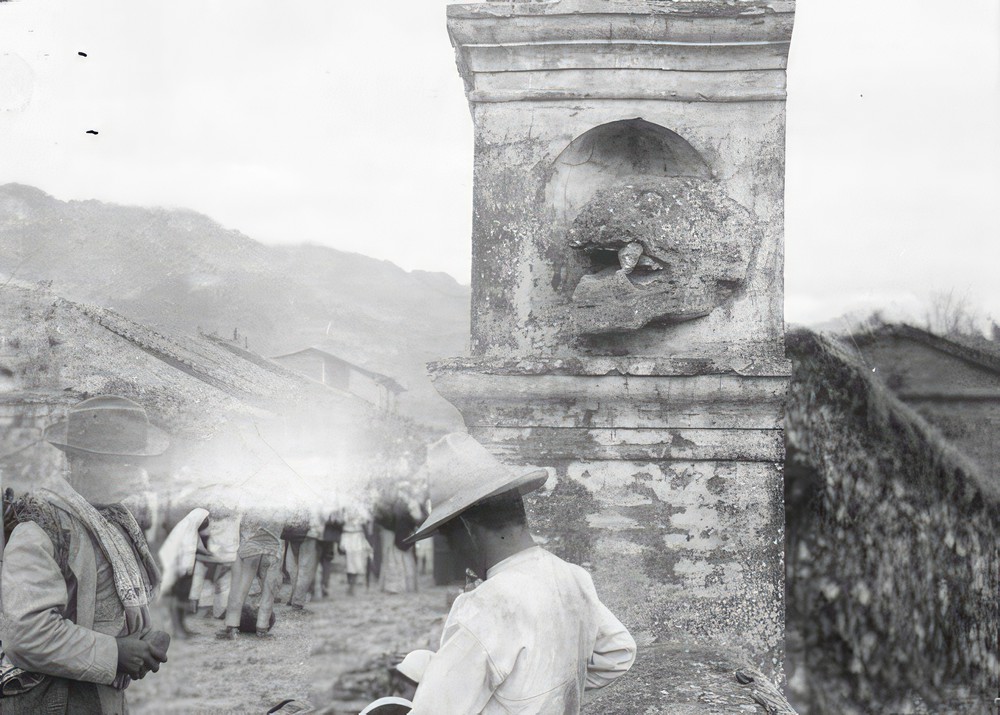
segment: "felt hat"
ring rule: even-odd
[[[419,649],[409,652],[400,663],[395,666],[396,670],[405,677],[415,683],[420,683],[432,656],[435,655],[431,650]]]
[[[415,533],[403,540],[408,544],[429,537],[442,525],[478,503],[507,492],[516,491],[523,495],[540,488],[548,478],[548,472],[543,469],[522,473],[503,464],[472,437],[463,433],[451,433],[429,447],[426,462],[421,471],[427,478],[432,509],[428,517]]]
[[[75,451],[93,454],[118,456],[147,457],[162,454],[169,444],[169,438],[163,431],[150,424],[144,408],[134,401],[119,396],[98,396],[84,400],[70,408],[65,418],[51,425],[45,430],[44,437],[50,444],[65,451]]]

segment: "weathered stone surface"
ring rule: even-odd
[[[782,406],[788,379],[779,375],[748,378],[731,375],[621,375],[515,374],[499,375],[481,374],[474,367],[467,370],[442,368],[433,374],[434,386],[448,399],[461,408],[467,426],[583,428],[628,429],[656,428],[673,429],[751,429],[780,430],[782,425]]]
[[[449,6],[449,31],[457,48],[470,100],[477,102],[522,101],[532,99],[631,99],[652,98],[670,101],[764,101],[784,98],[784,74],[794,6],[793,2],[679,2],[564,0],[557,2],[515,4],[485,3]]]
[[[772,463],[584,460],[567,455],[560,459],[548,458],[543,464],[555,470],[555,488],[567,483],[584,487],[591,498],[580,504],[590,510],[583,514],[589,528],[587,557],[598,589],[606,603],[627,623],[640,643],[672,642],[681,639],[723,644],[771,674],[780,673],[783,620],[780,570],[783,557],[779,537],[782,529],[780,465]],[[565,516],[577,513],[572,500],[552,504],[564,517],[549,526],[532,523],[542,537],[561,543],[575,544],[574,534],[564,532]],[[546,490],[531,500],[530,513],[558,494]],[[488,430],[477,430],[473,433],[487,444],[492,437]]]
[[[738,375],[748,377],[788,377],[791,373],[791,363],[784,358],[748,358],[724,354],[708,356],[689,357],[675,356],[599,356],[554,358],[528,355],[503,359],[471,357],[450,358],[430,363],[430,372],[471,371],[494,375],[576,375],[591,376],[614,375],[642,377],[654,376]]]
[[[610,428],[572,429],[545,427],[530,427],[510,428],[498,427],[491,430],[491,434],[496,442],[494,450],[499,454],[521,454],[530,460],[544,462],[555,455],[573,453],[583,459],[635,461],[664,460],[670,459],[698,461],[707,460],[738,460],[750,462],[780,462],[784,454],[784,446],[780,431],[772,429],[660,429]]]
[[[627,116],[629,134],[637,141],[657,127],[680,134],[699,160],[710,163],[725,192],[754,213],[764,230],[759,249],[747,268],[745,291],[729,305],[703,320],[668,326],[655,326],[610,344],[571,340],[565,311],[582,276],[594,270],[588,260],[566,246],[567,229],[581,207],[602,187],[628,179],[644,168],[611,163],[616,148],[603,155],[601,163],[589,163],[586,156],[564,156],[577,139],[623,120],[624,110],[608,102],[514,103],[474,107],[477,139],[474,197],[477,207],[473,231],[473,319],[472,346],[474,353],[499,357],[522,355],[673,355],[705,356],[728,354],[759,358],[783,356],[780,284],[773,279],[781,267],[781,171],[783,151],[783,106],[759,103],[748,105],[716,104],[630,103]],[[679,150],[663,151],[660,171],[678,171]],[[618,131],[603,133],[599,145],[619,146]],[[510,128],[531,126],[531,136],[521,136]],[[635,116],[644,117],[644,124],[631,121]]]
[[[620,712],[632,715],[703,715],[707,713],[745,713],[749,715],[785,715],[794,712],[772,683],[739,657],[723,650],[714,650],[690,643],[652,646],[640,649],[630,678],[603,690],[593,692],[586,702],[582,712],[592,715],[602,715],[609,712]]]
[[[591,569],[600,595],[647,649],[634,673],[592,703],[588,712],[616,715],[628,713],[758,712],[755,699],[737,699],[717,654],[748,662],[780,681],[783,660],[782,407],[789,369],[784,357],[781,281],[784,137],[784,71],[794,6],[791,2],[652,2],[648,0],[555,0],[551,2],[452,5],[448,24],[475,123],[471,357],[433,364],[435,387],[461,411],[470,433],[507,462],[548,467],[552,475],[545,489],[527,499],[531,524],[555,553]],[[657,186],[654,210],[615,224],[614,233],[626,233],[631,219],[642,238],[609,244],[598,228],[611,222],[594,212],[610,195],[624,205],[651,197],[624,187]],[[568,245],[575,220],[590,248],[606,251],[591,256]],[[673,658],[697,641],[717,655]],[[638,274],[657,266],[671,287]],[[594,262],[609,257],[607,274]]]
[[[475,361],[466,369],[446,368],[435,372],[435,386],[464,413],[471,433],[506,462],[549,467],[553,474],[545,490],[528,500],[532,526],[554,551],[576,562],[589,564],[602,597],[644,644],[686,639],[723,644],[772,675],[779,674],[783,636],[782,587],[782,404],[786,378],[778,376],[749,378],[733,375],[547,375],[536,370],[531,374],[486,374],[487,361]]]
[[[476,133],[474,202],[472,350],[483,355],[711,355],[730,353],[758,357],[782,355],[782,295],[779,276],[783,259],[781,242],[784,139],[783,80],[794,7],[791,2],[685,3],[560,1],[548,3],[485,3],[449,6],[449,30],[472,107]],[[599,190],[620,182],[661,179],[681,175],[713,178],[723,192],[750,211],[762,230],[758,251],[746,267],[746,289],[731,304],[698,321],[649,327],[623,340],[573,339],[567,312],[574,290],[593,268],[586,259],[565,248],[565,236],[581,208]],[[703,310],[691,305],[678,310],[699,314]]]
[[[613,333],[636,330],[644,327],[653,321],[675,323],[707,316],[721,300],[714,288],[706,286],[696,277],[688,280],[676,281],[667,275],[649,274],[634,277],[619,269],[610,268],[595,274],[583,275],[572,297],[573,303],[570,314],[577,332],[584,334]]]
[[[568,238],[571,247],[584,251],[598,268],[610,262],[619,264],[584,276],[573,292],[571,314],[580,333],[601,333],[640,329],[652,321],[679,322],[705,316],[743,286],[749,262],[760,241],[760,230],[748,211],[724,194],[715,182],[686,176],[643,180],[599,190],[582,209],[570,227]]]

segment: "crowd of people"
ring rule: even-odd
[[[270,637],[275,624],[274,601],[285,578],[290,584],[289,609],[305,610],[309,599],[329,597],[333,558],[344,555],[347,596],[353,596],[361,582],[395,594],[416,590],[420,549],[431,535],[440,534],[473,576],[466,591],[454,601],[437,651],[414,651],[395,666],[395,692],[364,709],[365,714],[455,715],[486,713],[578,714],[583,690],[607,685],[632,667],[636,644],[622,624],[599,600],[588,572],[538,547],[529,531],[522,496],[543,486],[549,473],[541,469],[522,473],[505,466],[467,434],[451,434],[429,447],[421,475],[429,489],[429,506],[422,509],[410,499],[390,497],[363,510],[304,508],[276,513],[263,506],[239,509],[216,504],[194,505],[168,525],[123,506],[148,485],[142,460],[165,451],[168,437],[150,424],[142,407],[126,398],[107,396],[84,400],[45,433],[49,443],[66,452],[69,471],[30,495],[5,494],[3,563],[0,578],[0,701],[4,715],[35,713],[127,713],[125,693],[130,682],[156,672],[167,662],[170,639],[190,637],[185,614],[202,605],[222,622],[217,638]],[[156,626],[150,609],[159,597],[168,603],[170,634]],[[169,526],[164,538],[147,539],[159,526]],[[260,588],[255,608],[247,601],[256,582]]]
[[[164,570],[161,589],[168,598],[174,637],[186,638],[192,634],[185,624],[185,614],[210,607],[212,616],[225,622],[217,637],[234,640],[242,631],[267,638],[274,623],[273,607],[282,583],[290,583],[287,605],[294,610],[304,610],[312,598],[330,598],[334,558],[341,557],[346,578],[346,596],[355,597],[358,583],[390,593],[416,592],[419,554],[415,546],[401,542],[417,526],[414,517],[384,509],[369,519],[346,515],[343,510],[304,510],[289,519],[252,513],[239,514],[224,508],[210,510],[196,506],[173,526],[157,553]],[[259,594],[255,608],[247,600],[256,582]]]

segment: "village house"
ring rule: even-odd
[[[886,325],[872,332],[855,335],[854,341],[865,364],[900,399],[915,410],[941,433],[944,438],[972,461],[996,483],[1000,485],[1000,345],[981,338],[957,336],[943,337],[909,325]]]
[[[0,290],[0,314],[6,316],[0,328],[0,401],[0,471],[5,485],[21,491],[41,485],[47,475],[63,469],[63,454],[47,445],[42,438],[44,428],[59,418],[69,406],[92,395],[115,394],[134,400],[145,408],[151,422],[171,435],[171,448],[150,467],[164,489],[180,487],[186,475],[202,475],[219,481],[259,467],[239,462],[255,454],[280,454],[280,459],[309,458],[330,450],[344,424],[360,422],[376,415],[367,403],[340,389],[321,385],[260,356],[235,354],[233,350],[206,336],[186,336],[144,326],[108,309],[66,300],[38,286],[9,280]]]
[[[381,413],[396,413],[398,395],[406,390],[400,383],[388,376],[359,366],[329,352],[316,347],[310,347],[305,349],[271,358],[275,362],[287,367],[329,387],[345,391],[375,406]]]

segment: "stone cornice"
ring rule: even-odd
[[[783,376],[695,375],[631,375],[616,373],[601,375],[562,374],[549,372],[488,372],[469,366],[439,366],[431,366],[431,375],[435,388],[461,411],[468,427],[514,428],[663,429],[714,430],[781,430],[782,410],[789,379]]]
[[[537,357],[530,356],[520,358],[504,359],[473,357],[456,357],[429,363],[428,368],[431,373],[461,371],[472,371],[483,374],[529,376],[536,375],[626,376],[639,377],[716,375],[730,375],[746,377],[788,377],[791,373],[791,362],[783,359],[704,357],[640,357]]]
[[[651,0],[558,0],[532,3],[484,3],[448,6],[448,27],[470,103],[588,99],[732,102],[737,101],[782,101],[785,96],[785,71],[794,15],[793,2],[655,2]]]
[[[772,14],[795,14],[795,0],[536,0],[532,2],[511,2],[507,0],[488,0],[487,2],[450,4],[447,8],[448,17],[477,17],[538,16],[585,14],[617,15],[692,16],[717,18]]]

